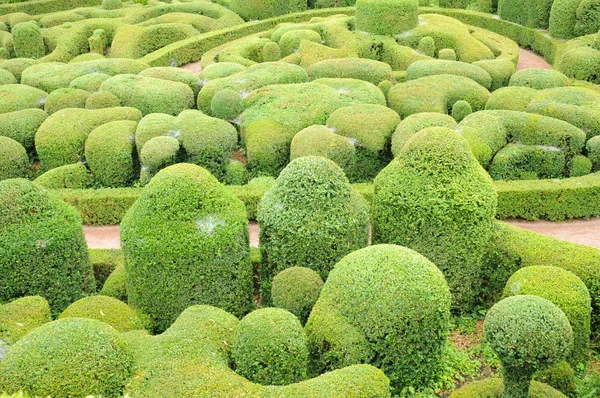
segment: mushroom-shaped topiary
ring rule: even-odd
[[[97,320],[87,319],[71,318],[58,320],[41,326],[30,333],[13,345],[0,365],[0,384],[3,390],[13,393],[21,390],[32,396],[53,396],[57,397],[99,395],[106,397],[121,397],[123,389],[132,371],[132,360],[126,346],[119,333],[110,326]]]
[[[302,157],[294,160],[282,171],[275,185],[265,193],[258,205],[257,219],[261,228],[260,243],[263,260],[260,271],[263,299],[269,302],[272,278],[281,271],[292,266],[301,266],[314,269],[324,280],[337,261],[347,254],[367,245],[369,232],[367,204],[360,194],[352,188],[342,170],[331,160],[320,157]]]
[[[502,370],[504,389],[502,398],[528,398],[530,394],[530,387],[533,375],[537,371],[566,358],[570,353],[573,342],[573,332],[569,321],[563,311],[551,302],[541,297],[528,295],[520,295],[506,298],[494,305],[487,314],[484,326],[484,338],[499,357],[502,364]]]
[[[236,372],[253,382],[266,385],[284,385],[299,382],[306,378],[308,355],[305,333],[298,319],[291,313],[285,310],[277,308],[267,308],[257,310],[245,316],[235,331],[232,347],[232,358],[236,366]]]
[[[106,323],[114,327],[117,331],[122,332],[145,329],[138,315],[125,303],[113,297],[103,296],[98,296],[92,296],[81,299],[69,306],[59,317],[59,319],[66,318],[82,318],[95,319]]]
[[[186,307],[198,303],[216,305],[240,317],[252,308],[253,281],[249,250],[248,223],[244,204],[223,187],[207,170],[192,164],[181,163],[166,168],[157,173],[125,216],[121,224],[121,231],[127,276],[127,291],[129,304],[135,309],[150,316],[153,328],[164,331]]]
[[[323,281],[319,275],[313,270],[305,267],[292,267],[284,270],[275,276],[272,283],[271,291],[273,306],[286,309],[298,317],[302,324],[305,324],[312,309],[318,298],[323,285]]]

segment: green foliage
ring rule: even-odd
[[[512,86],[510,87],[503,87],[491,93],[485,107],[486,110],[510,110],[524,112],[533,99],[537,96],[538,92],[537,90],[529,87],[519,86]]]
[[[406,71],[406,80],[415,80],[422,77],[443,74],[455,75],[469,78],[475,81],[485,88],[489,89],[492,83],[492,79],[488,72],[482,68],[476,65],[468,63],[456,61],[437,60],[434,59],[430,60],[422,60],[411,63]]]
[[[306,378],[308,353],[304,331],[298,319],[291,313],[285,310],[277,308],[265,308],[251,312],[242,319],[235,331],[232,347],[232,358],[237,373],[255,383],[266,385],[285,385],[302,381]]]
[[[102,288],[103,285],[109,276],[116,267],[123,264],[123,257],[121,249],[90,249],[90,257],[94,271],[94,278],[96,282],[97,290]]]
[[[159,23],[146,26],[138,25],[122,25],[115,31],[113,40],[111,46],[111,56],[118,58],[138,59],[143,57],[172,43],[193,37],[200,33],[192,25],[187,23],[176,22],[174,23]]]
[[[29,58],[14,58],[16,59],[11,59],[4,61],[0,64],[0,68],[8,71],[15,76],[18,82],[22,81],[21,80],[22,72],[29,67],[35,65],[39,63],[37,60]]]
[[[548,0],[527,0],[526,2],[522,2],[513,0],[498,0],[498,15],[503,19],[525,26],[532,28],[547,29],[549,25],[551,10],[554,1]]]
[[[376,85],[385,80],[392,80],[392,69],[389,64],[382,62],[364,58],[340,58],[336,59],[329,59],[314,63],[307,68],[307,72],[310,80],[314,80],[324,78],[350,78],[362,80],[370,82]]]
[[[177,164],[161,170],[150,182],[121,222],[121,235],[126,262],[128,300],[132,307],[149,316],[155,330],[164,331],[184,309],[195,303],[210,303],[231,311],[239,316],[247,312],[252,306],[252,267],[249,257],[247,219],[243,203],[226,191],[206,169],[190,164]]]
[[[43,108],[45,100],[48,95],[47,93],[36,88],[21,84],[9,84],[0,86],[0,114],[26,109],[35,108]]]
[[[569,363],[563,360],[543,371],[539,372],[534,375],[534,379],[553,387],[564,394],[571,397],[576,396],[575,372]]]
[[[49,94],[45,101],[44,108],[47,114],[50,115],[61,109],[70,108],[85,108],[86,102],[91,93],[84,90],[72,88],[64,88],[56,90]]]
[[[123,7],[121,0],[103,0],[102,3],[102,9],[107,10],[111,10],[118,9]]]
[[[0,69],[0,85],[11,84],[17,84],[17,80],[15,76],[11,73],[8,71],[4,69]]]
[[[466,0],[440,0],[439,3],[439,7],[450,8],[465,9],[470,5],[470,1]]]
[[[91,179],[87,167],[81,163],[76,164],[61,166],[50,170],[41,175],[34,180],[36,185],[49,189],[84,189],[89,187],[91,183]]]
[[[566,358],[570,354],[573,343],[573,332],[568,319],[562,310],[551,302],[541,297],[529,295],[520,295],[506,298],[494,305],[487,314],[484,327],[484,337],[498,355],[503,365],[502,370],[504,389],[501,397],[510,398],[528,398],[532,377],[536,370],[543,369]]]
[[[530,180],[544,178],[560,178],[565,168],[565,152],[559,148],[536,145],[530,145],[514,144],[510,143],[496,153],[489,167],[490,176],[495,180]]]
[[[306,10],[307,3],[302,1],[292,0],[231,0],[230,8],[247,21],[254,20],[271,18],[277,16]]]
[[[172,137],[164,136],[159,136],[151,139],[145,143],[140,152],[140,160],[142,165],[142,169],[147,168],[146,172],[150,177],[161,169],[176,163],[177,161],[180,148],[180,144],[178,140]]]
[[[113,297],[100,295],[83,298],[68,306],[59,317],[59,319],[70,318],[79,318],[94,319],[106,323],[110,325],[119,332],[126,332],[136,330],[144,329],[142,322],[136,313],[125,303]]]
[[[577,21],[574,28],[576,35],[579,36],[589,34],[594,34],[600,31],[600,2],[597,0],[582,0],[578,5],[576,13]]]
[[[563,87],[569,85],[569,80],[565,75],[558,71],[554,70],[538,69],[533,68],[518,71],[511,76],[509,86],[519,86],[528,87],[539,90],[548,88]]]
[[[355,157],[355,147],[351,141],[343,136],[333,133],[330,128],[319,125],[314,125],[306,128],[295,134],[290,147],[290,160],[306,156],[321,156],[329,159],[336,163],[347,175],[353,170]]]
[[[273,278],[271,290],[272,303],[275,307],[282,308],[297,316],[303,326],[305,324],[312,309],[318,298],[323,285],[323,281],[317,272],[311,269],[303,267],[290,267],[280,272]]]
[[[442,60],[451,61],[457,61],[457,55],[453,48],[444,48],[439,50],[438,55],[438,59]]]
[[[575,27],[577,20],[577,11],[580,1],[578,0],[555,0],[552,4],[549,20],[549,32],[552,37],[563,39],[570,39],[577,36],[575,32]]]
[[[570,47],[568,41],[561,56],[560,62],[558,66],[559,70],[569,77],[580,80],[588,81],[596,84],[600,83],[600,78],[597,73],[597,71],[600,67],[600,44],[595,44],[595,46],[579,45]],[[581,40],[575,40],[576,43]]]
[[[571,161],[569,165],[569,177],[577,177],[586,175],[590,173],[592,169],[593,165],[591,160],[585,156],[581,155],[576,155]]]
[[[194,100],[202,87],[201,81],[196,74],[191,71],[183,69],[171,67],[152,67],[144,70],[137,75],[176,82],[184,83],[190,87],[194,94]]]
[[[242,71],[247,68],[243,65],[232,62],[218,62],[207,66],[202,70],[198,76],[199,80],[204,85],[209,81],[215,79],[227,77],[234,74]]]
[[[394,159],[376,178],[374,184],[374,201],[372,212],[373,243],[391,243],[409,247],[423,254],[437,264],[446,277],[453,295],[453,307],[463,311],[474,309],[482,276],[481,266],[492,231],[492,224],[495,214],[497,197],[490,178],[477,162],[466,141],[458,133],[445,127],[431,127],[421,131],[410,138]],[[439,189],[440,185],[445,186],[444,190]]]
[[[409,249],[392,245],[376,245],[359,250],[345,256],[332,270],[310,315],[306,326],[310,355],[309,370],[314,373],[358,363],[369,363],[382,369],[390,379],[393,392],[398,394],[405,388],[419,389],[431,385],[441,370],[443,353],[450,320],[450,293],[443,275],[435,265],[419,254]]]
[[[420,52],[429,57],[434,57],[436,51],[435,42],[432,37],[428,36],[426,36],[420,39],[417,49]]]
[[[247,183],[249,177],[248,172],[244,163],[238,160],[231,160],[225,168],[224,183],[228,185],[236,185],[240,186]]]
[[[216,93],[211,100],[211,114],[218,118],[226,120],[234,120],[244,111],[244,105],[243,98],[239,92],[230,89],[226,89]]]
[[[498,378],[487,378],[482,380],[476,381],[465,385],[451,394],[449,398],[504,398],[503,392],[504,390],[502,379]],[[529,398],[566,398],[566,396],[548,385],[534,381],[531,385]]]
[[[586,144],[586,148],[588,157],[592,162],[593,167],[592,170],[595,171],[600,171],[600,136],[597,136],[590,139]]]
[[[93,110],[100,109],[112,108],[121,106],[120,100],[113,94],[109,92],[102,91],[100,92],[95,92],[89,95],[85,103],[85,109]]]
[[[414,135],[425,128],[432,127],[447,127],[455,130],[457,127],[456,121],[450,116],[437,113],[430,113],[424,112],[411,115],[401,121],[394,132],[391,139],[391,150],[394,157],[398,155],[408,140]]]
[[[105,54],[108,44],[108,40],[106,32],[104,29],[96,29],[93,33],[88,39],[89,48],[91,53],[95,53],[103,55]]]
[[[314,30],[306,29],[296,29],[288,31],[282,35],[278,42],[280,49],[281,55],[284,57],[292,54],[298,51],[301,43],[303,40],[307,40],[311,41],[315,43],[321,43],[322,39],[320,34]]]
[[[110,75],[103,73],[91,73],[76,78],[71,81],[69,85],[70,88],[82,89],[91,93],[96,92],[100,89],[100,87],[103,82],[111,77]]]
[[[120,120],[107,123],[95,128],[88,136],[85,142],[85,156],[95,181],[106,187],[119,187],[129,185],[135,176],[135,170],[137,159],[134,159],[134,136],[137,125],[137,121],[125,120]]]
[[[462,121],[465,117],[472,113],[472,109],[469,103],[463,100],[459,100],[453,105],[451,113],[453,119],[457,121],[458,122]]]
[[[121,397],[123,389],[132,371],[132,359],[123,339],[112,327],[96,320],[86,319],[61,319],[41,326],[33,331],[13,345],[0,365],[0,385],[9,392],[25,391],[33,396],[82,396],[97,394],[106,397]]]
[[[378,35],[393,36],[415,28],[418,24],[418,1],[414,0],[356,0],[356,29]]]
[[[99,293],[104,296],[113,297],[117,299],[125,302],[127,301],[126,282],[126,273],[125,268],[123,263],[119,263],[116,267],[110,274],[103,285],[102,289]]]
[[[27,176],[29,167],[29,158],[25,149],[20,143],[8,137],[0,136],[0,148],[3,148],[0,152],[0,180],[3,180],[11,178],[21,178]]]
[[[12,33],[14,41],[14,50],[17,57],[22,58],[29,58],[38,59],[44,56],[46,52],[41,30],[37,24],[33,22],[22,22],[12,28]]]
[[[281,52],[280,48],[278,44],[274,42],[270,42],[265,44],[262,48],[262,56],[263,62],[275,62],[281,60]]]
[[[368,244],[368,212],[366,202],[350,185],[342,170],[332,161],[319,157],[304,157],[293,160],[281,173],[273,187],[265,193],[259,203],[257,218],[261,228],[260,235],[260,245],[263,256],[260,272],[263,302],[270,303],[271,282],[274,276],[285,269],[294,266],[299,266],[313,269],[325,280],[336,262],[347,254]]]
[[[51,321],[51,317],[50,308],[47,300],[40,296],[27,296],[15,300],[0,306],[0,339],[12,345],[32,330],[46,323]]]

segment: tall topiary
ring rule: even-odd
[[[411,248],[426,256],[440,268],[446,277],[453,295],[453,307],[459,310],[469,310],[473,308],[481,285],[481,264],[491,235],[497,200],[491,179],[474,157],[466,140],[455,131],[445,127],[433,127],[422,130],[410,138],[394,159],[376,178],[374,184],[374,203],[372,211],[373,242],[397,244]]]
[[[418,0],[356,0],[356,29],[379,35],[393,36],[417,27],[418,23]]]
[[[155,330],[164,331],[186,307],[198,303],[215,305],[240,317],[252,308],[253,282],[249,250],[248,224],[244,204],[225,189],[207,170],[195,165],[181,163],[166,168],[157,173],[125,216],[121,224],[121,236],[126,263],[128,300],[132,307],[148,315]]]
[[[529,398],[530,388],[533,375],[537,370],[543,369],[567,357],[570,353],[573,342],[573,333],[567,317],[558,307],[551,302],[541,297],[528,295],[520,295],[507,298],[494,305],[487,314],[484,326],[484,338],[499,357],[502,364],[502,372],[504,388],[501,398]]]
[[[367,205],[359,193],[353,190],[342,170],[331,160],[320,157],[302,157],[294,160],[282,171],[275,185],[265,193],[258,205],[257,219],[261,228],[260,237],[260,245],[263,256],[260,271],[263,300],[269,303],[272,278],[281,271],[292,266],[300,266],[313,269],[325,280],[334,264],[347,254],[368,244],[369,225]]]
[[[311,313],[306,326],[311,361],[309,365],[310,372],[317,373],[358,363],[369,363],[382,369],[391,381],[392,393],[399,394],[406,387],[417,389],[429,386],[436,378],[443,365],[442,356],[449,327],[451,298],[447,283],[439,269],[423,256],[412,250],[394,245],[375,245],[353,252],[342,259],[331,272]]]
[[[39,295],[47,299],[55,315],[62,312],[69,304],[95,289],[95,283],[86,242],[83,234],[81,218],[75,209],[43,189],[24,179],[12,179],[0,182],[0,276],[0,302],[5,302],[18,297],[30,295]]]
[[[37,59],[42,57],[45,55],[46,51],[40,27],[35,22],[29,21],[31,22],[22,22],[13,27],[12,32],[14,43],[14,49],[16,57],[21,58],[30,58]]]

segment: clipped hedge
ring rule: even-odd
[[[0,114],[8,113],[26,109],[43,108],[46,98],[49,95],[45,92],[36,88],[23,84],[9,84],[0,86]]]
[[[554,70],[540,69],[532,68],[515,72],[511,77],[509,82],[509,86],[516,86],[529,87],[538,90],[549,88],[562,87],[569,85],[569,79],[565,75],[558,71]]]
[[[59,319],[70,318],[79,318],[94,319],[106,323],[110,325],[119,332],[125,332],[144,329],[143,323],[135,312],[125,303],[115,298],[100,295],[83,298],[77,301],[66,308],[59,317]]]
[[[450,116],[437,113],[424,112],[411,115],[401,121],[394,132],[391,139],[391,151],[394,157],[398,155],[408,140],[414,135],[425,128],[432,127],[447,127],[453,129],[457,127],[456,121]]]
[[[418,0],[356,0],[356,15],[355,19],[356,29],[378,35],[393,36],[415,28],[418,24]]]
[[[84,90],[71,88],[65,88],[61,89],[58,89],[50,93],[46,99],[44,106],[44,109],[48,115],[50,115],[62,109],[69,108],[85,108],[87,100],[90,95],[90,93]]]
[[[306,2],[297,0],[231,0],[230,6],[232,10],[246,20],[252,20],[267,19],[276,16],[299,12],[306,10],[307,4]]]
[[[340,58],[336,59],[329,59],[317,62],[311,65],[306,69],[310,80],[314,80],[322,78],[352,78],[367,81],[377,85],[383,81],[388,80],[392,80],[392,69],[389,64],[374,60],[363,58]],[[282,36],[282,41],[287,34],[299,31],[290,31]]]
[[[406,81],[415,80],[422,77],[443,74],[455,75],[469,78],[475,81],[487,89],[490,89],[492,82],[492,78],[486,70],[474,64],[464,62],[443,60],[421,60],[410,64],[406,71]]]
[[[84,189],[90,187],[91,179],[87,167],[81,163],[76,164],[61,166],[50,170],[36,178],[33,182],[37,185],[49,189]]]

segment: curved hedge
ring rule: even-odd
[[[347,254],[368,244],[368,228],[369,220],[366,202],[350,185],[342,170],[330,160],[319,157],[304,157],[293,160],[281,173],[273,187],[266,192],[258,204],[257,219],[260,226],[260,248],[263,256],[260,271],[263,302],[270,302],[271,281],[274,276],[285,269],[294,266],[300,266],[313,269],[325,280],[336,262]]]
[[[339,262],[331,272],[309,317],[306,327],[310,353],[309,369],[313,374],[357,363],[370,363],[383,369],[389,378],[394,393],[399,393],[405,387],[421,388],[427,387],[441,370],[441,358],[449,326],[451,296],[443,275],[435,265],[419,254],[409,249],[393,245],[375,245],[350,253]]]
[[[32,330],[42,325],[51,321],[51,316],[50,307],[47,300],[40,296],[27,296],[12,301],[0,306],[0,339],[6,343],[13,344]]]
[[[231,0],[230,6],[232,10],[246,20],[251,20],[266,19],[277,16],[306,10],[307,4],[306,2],[297,0]]]
[[[427,256],[444,272],[452,291],[454,308],[464,311],[474,308],[478,295],[478,287],[481,283],[481,266],[492,231],[492,223],[496,212],[497,197],[490,177],[479,165],[467,143],[458,133],[445,127],[431,127],[421,131],[410,138],[398,155],[374,180],[374,200],[372,211],[373,243],[392,243],[409,247]],[[444,191],[438,188],[444,186]]]
[[[246,213],[242,202],[226,191],[206,169],[190,164],[177,164],[161,170],[150,182],[125,216],[121,224],[121,235],[126,262],[128,300],[132,307],[148,315],[154,329],[164,331],[185,308],[195,303],[211,303],[241,316],[252,307],[253,286]]]
[[[88,251],[81,224],[81,219],[76,210],[48,192],[23,179],[0,180],[0,272],[11,277],[0,279],[0,303],[25,295],[39,295],[46,298],[50,304],[53,314],[58,314],[72,302],[93,291],[95,287]]]
[[[551,70],[531,68],[515,72],[511,77],[509,82],[509,86],[517,86],[528,87],[539,90],[548,88],[563,87],[569,85],[569,78],[560,72],[555,70]]]
[[[378,35],[393,36],[417,27],[418,23],[418,0],[356,0],[356,29]]]
[[[34,87],[23,84],[8,84],[0,86],[0,114],[8,113],[26,109],[43,108],[46,98],[49,95],[47,93]]]
[[[40,27],[34,22],[22,22],[13,27],[11,32],[14,39],[14,49],[16,57],[21,58],[29,58],[38,59],[44,56],[46,52],[46,50]]]
[[[325,78],[352,78],[367,81],[377,85],[383,81],[388,80],[392,80],[392,69],[389,64],[374,60],[363,58],[339,58],[335,59],[328,59],[317,62],[306,68],[310,80]],[[290,31],[282,36],[282,41],[287,34],[299,31]]]
[[[486,89],[490,89],[492,82],[492,78],[486,70],[477,65],[464,62],[444,60],[440,59],[434,60],[420,60],[410,64],[406,71],[406,81],[418,79],[422,77],[444,74],[454,75],[466,77],[478,83]]]
[[[106,323],[110,325],[119,332],[126,332],[136,330],[144,329],[142,322],[136,313],[126,304],[116,298],[100,295],[83,298],[77,301],[65,309],[59,317],[59,319],[70,318],[79,318],[94,319]]]
[[[305,324],[312,309],[318,298],[323,285],[323,281],[319,275],[313,269],[302,267],[290,267],[280,272],[273,278],[271,290],[272,303],[275,307],[282,308],[296,315],[302,324]]]

